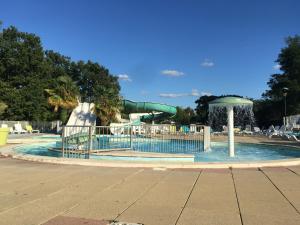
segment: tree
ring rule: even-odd
[[[73,80],[68,76],[62,76],[58,77],[54,88],[50,89],[45,89],[45,90],[49,96],[48,99],[48,103],[52,106],[54,107],[54,112],[58,112],[60,109],[60,119],[64,122],[66,122],[66,117],[67,115],[66,110],[69,111],[74,109],[78,104],[78,98],[79,92],[78,88]]]
[[[177,111],[176,115],[172,118],[176,124],[183,125],[188,125],[196,122],[196,116],[195,111],[191,108],[190,107],[184,108],[178,106],[177,108],[176,106]]]
[[[46,50],[45,53],[45,61],[47,65],[47,74],[51,75],[50,79],[55,79],[62,76],[68,76],[72,77],[72,73],[71,68],[72,61],[71,61],[70,57],[64,56],[58,53],[51,50]]]
[[[267,107],[261,107],[261,109],[269,108],[269,110],[263,113],[270,114],[268,113],[274,114],[271,118],[267,116],[263,116],[261,111],[256,111],[256,114],[258,114],[269,121],[269,124],[274,123],[281,123],[284,115],[284,105],[283,88],[288,88],[288,93],[286,98],[287,102],[287,114],[289,115],[296,114],[300,113],[300,36],[297,35],[293,37],[288,37],[286,40],[286,47],[282,48],[277,60],[276,61],[280,66],[281,73],[273,74],[270,79],[268,83],[269,89],[263,94],[263,98],[265,101],[258,102],[261,104],[265,103]]]
[[[282,106],[282,102],[280,101],[275,101],[275,102],[269,99],[258,99],[260,100],[255,100],[254,103],[253,109],[257,125],[262,128],[268,128],[271,124],[276,125],[278,125],[282,123],[281,118],[278,118],[278,108],[280,112],[280,110]]]
[[[209,118],[208,119],[209,109],[209,102],[214,100],[219,97],[218,96],[210,95],[211,96],[204,95],[195,101],[196,105],[197,104],[195,111],[196,109],[197,117],[197,121],[202,124],[208,124]]]
[[[45,69],[44,54],[40,39],[36,35],[18,31],[15,27],[10,27],[3,30],[2,34],[0,37],[0,100],[9,106],[1,117],[4,119],[17,120],[22,120],[26,119],[31,120],[43,120],[49,117],[49,111],[47,108],[47,103],[46,98],[43,93],[46,87],[48,82]]]

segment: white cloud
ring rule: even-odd
[[[128,76],[130,75],[124,74],[121,74],[117,75],[117,76],[119,80],[131,82],[132,81],[130,77]]]
[[[187,94],[185,93],[177,93],[179,94],[173,93],[163,93],[159,94],[160,97],[167,98],[175,98],[187,96]]]
[[[273,66],[274,71],[275,70],[278,70],[282,67],[278,64],[277,64]]]
[[[207,92],[201,92],[201,96],[211,96],[212,94],[213,93]]]
[[[190,96],[194,96],[199,97],[200,95],[199,91],[196,89],[192,89],[192,93],[191,91]]]
[[[214,62],[210,61],[212,60],[206,59],[201,63],[201,66],[206,67],[213,67],[215,65]]]
[[[171,98],[188,97],[199,97],[205,95],[211,95],[211,93],[207,92],[201,92],[201,93],[196,89],[191,89],[193,90],[189,93],[163,93],[159,94],[160,97],[167,98]]]
[[[183,72],[175,70],[163,70],[162,69],[161,74],[172,77],[176,77],[183,76],[184,74]]]

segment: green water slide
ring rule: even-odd
[[[176,107],[165,104],[149,102],[135,102],[128,100],[123,100],[123,102],[124,112],[128,114],[133,113],[150,113],[147,115],[142,115],[139,119],[144,120],[150,119],[152,120],[160,118],[164,118],[173,117],[176,113],[177,112]]]

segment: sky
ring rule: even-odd
[[[296,0],[246,0],[205,0],[180,0],[129,0],[85,1],[81,0],[21,1],[9,0],[0,2],[0,19],[3,23],[4,28],[12,25],[23,31],[34,33],[41,37],[44,49],[50,49],[70,57],[74,60],[90,60],[95,61],[109,69],[112,74],[119,77],[122,97],[135,101],[144,101],[159,102],[174,105],[195,107],[195,100],[205,94],[210,95],[235,94],[258,99],[267,88],[267,83],[271,74],[280,72],[276,60],[281,48],[285,46],[284,39],[288,36],[300,34],[300,1]]]

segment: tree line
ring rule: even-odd
[[[88,61],[74,61],[70,58],[52,50],[45,50],[42,45],[40,37],[34,34],[19,31],[16,27],[11,26],[0,31],[0,119],[15,120],[45,121],[60,120],[66,122],[71,111],[78,104],[78,100],[95,103],[95,112],[99,116],[101,124],[106,124],[113,120],[120,104],[120,87],[117,77],[112,75],[109,70],[96,62]]]

